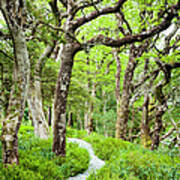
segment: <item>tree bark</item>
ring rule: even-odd
[[[166,99],[162,91],[162,88],[170,81],[166,82],[165,80],[165,84],[161,83],[160,84],[156,86],[155,91],[155,96],[158,101],[158,105],[156,106],[155,123],[154,131],[152,137],[152,141],[151,150],[157,149],[159,145],[160,141],[160,134],[162,127],[162,116],[164,115],[165,111],[167,108]]]
[[[44,139],[48,139],[49,135],[49,129],[48,125],[46,121],[45,114],[43,110],[42,98],[41,85],[41,75],[44,63],[45,63],[46,58],[50,56],[52,53],[54,49],[55,45],[55,42],[54,45],[50,46],[50,45],[47,46],[44,52],[38,60],[35,66],[35,73],[34,77],[31,77],[30,87],[29,90],[28,101],[29,111],[30,111],[33,122],[34,128],[34,132],[37,137]]]
[[[84,114],[84,128],[89,134],[89,129],[90,115],[90,109],[91,103],[87,101],[85,102],[86,112]],[[86,83],[88,93],[90,94],[90,79],[89,76],[87,80],[88,80],[87,85]],[[90,63],[90,61],[88,57],[86,60],[86,64],[88,68],[89,69]],[[88,71],[86,73],[88,77],[90,73],[88,69]]]
[[[23,0],[20,4],[18,1],[8,1],[2,0],[0,3],[0,8],[2,12],[12,36],[13,42],[15,61],[14,65],[13,80],[13,85],[11,91],[7,113],[6,117],[3,121],[2,136],[1,134],[2,144],[2,156],[4,165],[11,164],[19,164],[18,151],[18,133],[24,113],[25,102],[27,97],[28,85],[29,83],[30,65],[27,48],[26,43],[25,34],[23,29],[25,17],[25,3]]]
[[[141,125],[141,142],[145,148],[149,148],[151,145],[150,129],[149,126],[149,99],[148,92],[145,93],[143,108],[143,115]]]
[[[85,110],[84,115],[84,128],[87,132],[88,128],[89,116],[89,111],[88,113],[89,104],[87,100],[85,103],[86,112]]]
[[[160,141],[160,134],[162,127],[162,117],[165,111],[163,109],[163,105],[162,107],[161,105],[157,107],[156,112],[155,125],[154,129],[155,127],[155,130],[153,134],[152,141],[151,151],[152,150],[154,150],[158,148]]]
[[[135,68],[137,67],[138,63],[138,61],[134,58],[141,57],[142,55],[149,46],[149,42],[148,40],[146,41],[137,47],[133,44],[130,45],[129,59],[125,72],[123,83],[123,87],[121,97],[119,93],[117,100],[117,113],[116,132],[116,138],[120,138],[126,140],[127,132],[127,124],[129,116],[129,105],[131,96],[134,91],[134,87],[132,84]],[[118,87],[116,87],[116,95],[118,92]]]
[[[66,105],[68,93],[73,64],[73,60],[75,48],[75,44],[71,42],[68,43],[63,45],[62,50],[60,55],[61,61],[60,70],[57,83],[55,95],[54,108],[54,120],[53,139],[53,148],[52,146],[53,151],[56,155],[65,156],[66,152],[65,153],[66,139]]]
[[[51,106],[49,106],[48,115],[48,125],[51,126],[52,122],[52,110]]]
[[[114,55],[116,62],[117,69],[116,74],[116,98],[117,110],[117,114],[116,127],[116,131],[115,136],[116,138],[120,138],[120,127],[121,129],[120,125],[121,123],[120,114],[120,107],[121,101],[120,86],[120,82],[121,68],[121,64],[120,59],[119,59],[117,50],[115,50],[114,53]]]
[[[116,89],[117,107],[117,114],[116,131],[116,138],[126,139],[127,129],[127,124],[129,116],[129,105],[131,94],[131,83],[136,65],[137,65],[137,61],[134,60],[133,54],[131,51],[128,63],[126,68],[125,73],[123,84],[122,96],[121,94],[117,95],[118,91],[120,91],[120,89],[117,84],[120,80],[117,79],[116,81]],[[115,77],[117,78],[117,76]]]
[[[68,126],[73,127],[74,124],[73,119],[73,113],[70,111],[68,115]]]
[[[93,113],[94,106],[94,102],[93,102],[96,95],[96,84],[97,83],[93,82],[92,87],[91,95],[93,99],[92,101],[91,99],[89,110],[89,115],[88,130],[88,134],[92,133],[94,129],[93,125],[94,127]]]
[[[103,113],[104,117],[107,112],[106,110],[107,106],[106,92],[103,90],[102,91],[103,106]],[[103,122],[104,136],[107,137],[108,137],[108,129],[107,131],[106,122],[104,118]]]
[[[43,109],[42,101],[41,88],[40,82],[34,82],[34,86],[32,83],[30,86],[29,91],[28,102],[29,110],[31,114],[32,119],[34,128],[34,134],[38,137],[42,139],[48,139],[49,131],[48,125],[46,121],[45,116]]]

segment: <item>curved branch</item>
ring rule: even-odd
[[[102,15],[114,13],[118,12],[119,10],[122,6],[127,0],[119,0],[115,6],[113,7],[108,7],[102,8],[102,9],[98,11],[96,10],[91,13],[85,17],[78,18],[73,24],[73,29],[74,31],[79,27],[92,20],[97,18],[98,17]]]
[[[74,10],[73,15],[74,17],[76,13],[80,10],[82,10],[88,7],[92,6],[97,10],[95,11],[99,11],[96,7],[96,5],[100,3],[101,2],[103,1],[101,0],[97,0],[95,1],[91,0],[91,2],[84,2],[84,0],[81,1],[83,2],[77,2],[77,5],[81,3],[83,3],[83,5],[76,6],[78,7]]]
[[[93,38],[87,42],[87,44],[91,44],[91,46],[94,46],[96,44],[102,44],[107,46],[116,47],[120,47],[124,45],[129,44],[136,42],[141,42],[146,39],[151,37],[161,32],[166,29],[171,25],[171,20],[172,22],[173,18],[177,16],[177,12],[180,8],[180,0],[178,3],[170,8],[170,13],[169,11],[167,15],[164,19],[159,25],[155,26],[151,29],[147,31],[143,32],[139,34],[133,35],[129,35],[123,38],[119,39],[114,39],[107,37],[103,35],[99,35]],[[79,24],[83,24],[81,22],[81,20]],[[89,17],[88,21],[90,19]]]

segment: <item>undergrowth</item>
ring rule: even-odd
[[[58,157],[55,156],[51,149],[51,144],[52,140],[42,140],[37,138],[33,136],[33,128],[28,126],[21,126],[19,133],[19,158],[20,162],[19,166],[11,166],[4,168],[2,163],[2,159],[0,156],[0,179],[3,180],[31,180],[29,179],[36,180],[58,180],[65,179],[71,176],[76,176],[74,175],[84,172],[88,168],[89,162],[89,154],[85,149],[79,148],[77,144],[69,143],[67,145],[66,154],[66,158]],[[1,146],[0,149],[1,152]]]
[[[147,149],[144,149],[141,145],[133,144],[129,142],[109,137],[109,138],[104,137],[93,132],[89,137],[85,131],[78,131],[68,128],[68,136],[78,137],[83,139],[92,144],[95,154],[101,159],[106,161],[106,165],[102,168],[95,174],[91,174],[87,180],[121,180],[119,179],[126,180],[179,180],[180,174],[180,159],[178,155],[178,148],[169,149],[164,147],[156,151],[152,151]]]
[[[91,174],[87,180],[112,180],[110,179],[117,180],[121,179],[126,180],[178,180],[180,176],[180,159],[178,156],[178,149],[168,150],[163,150],[153,151],[143,148],[142,146],[133,144],[119,139],[111,138],[107,138],[98,135],[94,133],[88,137],[84,138],[87,141],[91,143],[94,149],[96,155],[100,158],[106,161],[106,165],[102,168],[95,174]]]
[[[180,176],[180,159],[178,153],[178,148],[169,149],[167,148],[161,148],[156,151],[151,151],[139,145],[130,143],[125,141],[113,138],[107,138],[93,132],[89,137],[85,131],[78,131],[67,127],[67,137],[80,138],[92,144],[95,153],[98,157],[106,162],[105,166],[99,170],[98,170],[96,174],[92,173],[88,178],[88,180],[178,180]],[[70,176],[73,176],[84,171],[88,167],[89,157],[86,150],[78,148],[78,145],[72,144],[73,143],[67,144],[67,158],[57,158],[51,151],[51,144],[52,140],[41,140],[33,136],[33,128],[27,127],[23,127],[20,129],[19,140],[19,144],[20,166],[17,166],[5,168],[2,167],[2,163],[0,163],[0,176],[2,180],[15,180],[13,179],[22,180],[36,179],[39,180],[43,179],[54,180],[65,179]]]

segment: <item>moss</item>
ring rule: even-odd
[[[141,135],[141,141],[142,145],[146,148],[150,148],[152,143],[152,141],[150,137],[151,136],[149,136],[145,134],[143,135]]]

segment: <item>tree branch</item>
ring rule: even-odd
[[[93,46],[96,44],[102,44],[107,46],[116,47],[120,47],[124,45],[129,44],[136,42],[142,42],[142,41],[155,35],[156,34],[157,34],[168,28],[171,24],[172,19],[176,16],[177,16],[177,10],[179,10],[180,8],[180,0],[178,3],[170,8],[170,13],[169,11],[167,15],[164,19],[159,25],[155,26],[151,29],[147,31],[143,32],[139,34],[133,35],[129,35],[123,38],[119,39],[116,40],[108,37],[106,37],[103,35],[99,35],[93,38],[86,43],[89,44],[92,46]],[[88,20],[92,19],[90,17],[88,18],[85,19]],[[85,20],[83,21],[78,24],[81,25]],[[95,17],[99,15],[96,14],[96,16],[95,15],[92,17]],[[112,10],[111,11],[112,13]]]
[[[74,20],[73,26],[73,29],[74,31],[79,27],[92,20],[97,18],[98,17],[102,15],[114,13],[118,12],[119,10],[122,6],[127,0],[119,0],[115,6],[114,7],[110,7],[102,8],[102,9],[97,11],[97,10],[94,11],[85,17],[78,18],[75,22]]]
[[[167,138],[174,132],[175,128],[174,127],[172,128],[165,134],[160,138],[160,141],[162,141]]]
[[[76,13],[80,10],[82,10],[88,7],[92,6],[97,10],[95,11],[99,11],[96,6],[98,4],[103,1],[101,0],[97,0],[95,1],[91,0],[91,2],[84,2],[84,0],[81,1],[83,2],[79,1],[81,2],[77,2],[77,8],[74,10],[73,15],[74,17]],[[83,5],[78,5],[82,3],[83,3]]]
[[[0,33],[0,38],[5,39],[3,40],[11,39],[11,35],[9,34],[4,34],[1,30]]]
[[[7,54],[7,53],[2,50],[0,50],[1,55],[2,54],[12,61],[15,60]]]
[[[156,77],[159,72],[161,70],[159,68],[155,70],[148,75],[146,76],[139,82],[135,85],[134,84],[134,89],[136,89],[140,86],[147,80],[150,78],[154,77],[156,74]]]
[[[60,3],[66,8],[67,8],[67,0],[59,0]]]

